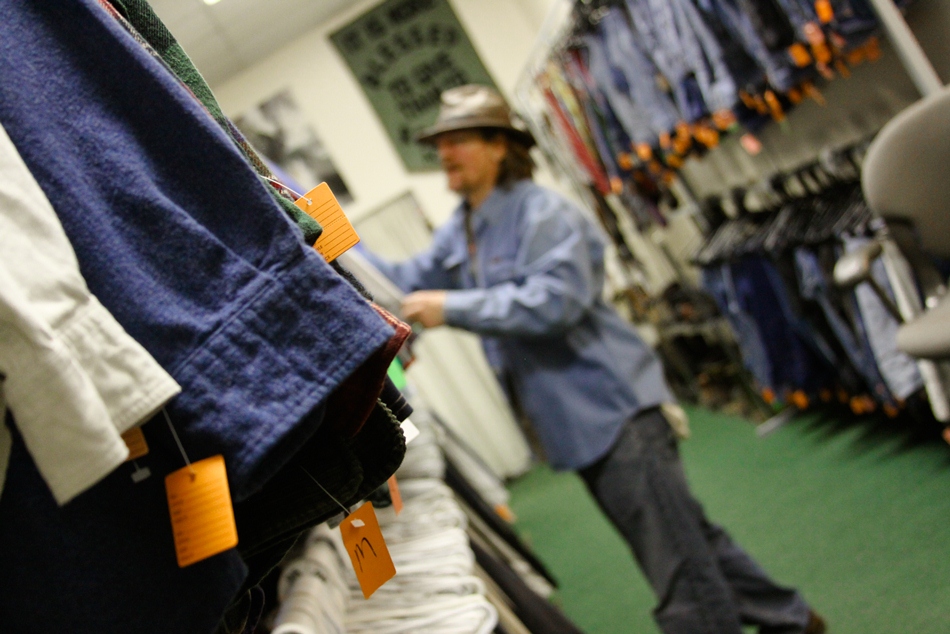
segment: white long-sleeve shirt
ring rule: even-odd
[[[72,248],[51,205],[4,130],[0,126],[0,372],[5,401],[33,459],[59,504],[65,503],[100,480],[126,459],[128,452],[120,434],[148,418],[180,391],[180,387],[122,327],[88,290]],[[9,430],[0,423],[0,483],[1,487],[9,455]]]

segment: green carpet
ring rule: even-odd
[[[891,421],[839,421],[812,415],[799,417],[766,438],[757,438],[751,424],[735,417],[690,409],[693,438],[682,444],[683,459],[693,488],[712,520],[723,525],[779,582],[800,588],[813,607],[827,618],[833,634],[946,634],[950,628],[950,448],[941,442],[920,439]],[[516,528],[561,582],[555,601],[587,634],[641,634],[658,632],[650,615],[654,600],[623,542],[598,512],[580,480],[572,474],[558,474],[540,466],[511,484],[512,508],[518,516]]]

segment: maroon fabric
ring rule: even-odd
[[[382,391],[389,367],[411,333],[411,327],[380,307],[374,304],[374,308],[395,331],[393,336],[340,385],[330,397],[327,404],[326,421],[346,437],[353,438],[360,430],[373,410]]]

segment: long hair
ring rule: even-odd
[[[487,141],[494,141],[500,136],[505,139],[507,151],[500,164],[496,185],[502,187],[508,187],[520,180],[527,179],[532,179],[536,165],[530,154],[530,150],[528,146],[509,135],[498,129],[486,128],[480,130],[482,137]]]

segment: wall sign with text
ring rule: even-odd
[[[438,112],[440,94],[446,89],[470,83],[495,86],[447,0],[387,0],[332,35],[331,39],[356,77],[383,123],[409,171],[423,171],[439,168],[435,151],[414,142],[415,134],[433,123]]]

